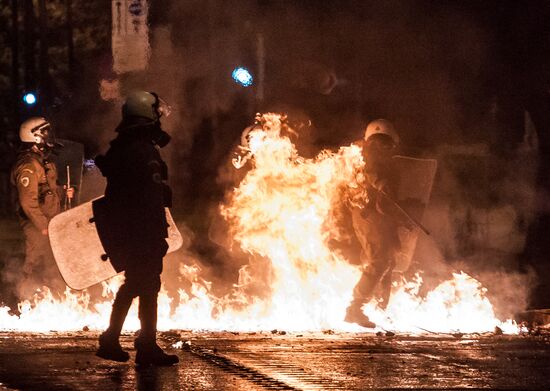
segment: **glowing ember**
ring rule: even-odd
[[[163,290],[159,298],[159,329],[260,330],[313,331],[327,329],[346,331],[367,331],[361,327],[343,322],[346,307],[352,298],[352,290],[360,276],[360,270],[326,245],[335,232],[331,218],[341,185],[353,183],[356,171],[363,163],[359,148],[353,145],[341,148],[336,152],[323,151],[314,159],[301,159],[289,138],[281,135],[281,117],[275,113],[262,116],[263,128],[251,131],[246,152],[253,166],[220,212],[229,224],[233,246],[237,246],[250,255],[249,263],[242,268],[232,292],[224,297],[215,297],[210,293],[211,284],[201,277],[201,268],[182,264],[179,271],[192,285],[190,291],[180,290],[178,298],[172,298]],[[418,294],[422,279],[418,276],[414,281],[396,283],[387,309],[383,312],[373,301],[364,307],[365,313],[382,328],[411,333],[434,332],[492,332],[497,325],[506,333],[518,333],[518,327],[511,321],[503,323],[497,319],[480,283],[465,273],[458,273],[422,298]],[[63,301],[56,301],[49,295],[34,304],[22,303],[20,318],[8,315],[8,308],[0,308],[0,329],[38,331],[61,330],[78,330],[86,326],[92,329],[103,329],[107,326],[113,293],[121,285],[119,277],[104,284],[104,295],[110,299],[90,307],[87,293],[75,294],[68,290]],[[137,309],[134,304],[125,325],[126,330],[138,329]]]

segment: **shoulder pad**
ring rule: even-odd
[[[38,171],[40,167],[38,162],[34,159],[29,157],[29,158],[20,159],[16,164],[15,171],[17,172],[21,172],[25,171],[28,172],[33,173]]]

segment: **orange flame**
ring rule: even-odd
[[[220,212],[229,224],[231,240],[250,256],[250,263],[243,267],[231,294],[224,297],[216,297],[210,293],[211,284],[201,277],[201,269],[196,265],[182,265],[179,272],[193,284],[190,291],[180,289],[177,303],[163,290],[159,296],[159,330],[176,329],[235,330],[243,331],[280,329],[288,331],[314,331],[326,329],[345,331],[367,331],[358,326],[344,322],[345,310],[352,298],[352,291],[361,274],[360,270],[327,246],[328,239],[334,234],[331,224],[330,213],[338,197],[340,185],[353,183],[356,171],[363,163],[359,147],[353,145],[342,147],[337,152],[323,151],[314,160],[300,157],[290,139],[281,134],[281,116],[269,113],[263,116],[263,129],[251,130],[246,153],[253,166],[233,193],[227,204],[221,205]],[[382,328],[411,333],[434,332],[491,332],[497,325],[506,333],[516,333],[520,331],[513,321],[500,322],[495,316],[484,289],[478,281],[461,271],[422,298],[418,294],[422,278],[394,283],[392,296],[385,312],[377,307],[374,301],[363,307],[364,312]],[[76,294],[67,289],[63,300],[54,300],[51,295],[33,304],[21,303],[22,317],[9,316],[7,307],[0,308],[0,330],[77,330],[87,326],[93,329],[106,329],[114,293],[122,281],[118,277],[104,284],[104,293],[112,299],[90,307],[86,292]],[[125,324],[125,330],[139,329],[137,311],[134,305]]]

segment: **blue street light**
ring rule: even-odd
[[[253,77],[251,73],[246,68],[242,67],[238,67],[233,70],[232,74],[232,78],[233,78],[235,82],[245,87],[250,87],[253,83]]]
[[[28,105],[33,105],[36,103],[37,99],[36,95],[33,93],[26,93],[23,97],[23,102]]]

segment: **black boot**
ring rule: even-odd
[[[104,359],[111,360],[119,362],[124,362],[128,361],[130,356],[127,352],[123,350],[117,338],[113,337],[110,334],[102,333],[99,339],[99,348],[96,353],[96,357],[97,356]]]
[[[369,318],[364,314],[359,306],[354,305],[350,305],[346,311],[346,315],[344,320],[349,323],[354,323],[359,325],[365,328],[375,328],[376,324],[369,320]]]
[[[143,366],[170,366],[175,364],[179,362],[179,358],[175,355],[171,355],[167,354],[158,346],[154,340],[148,341],[144,341],[139,338],[135,342],[135,346],[137,351],[135,361],[136,365]]]

